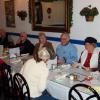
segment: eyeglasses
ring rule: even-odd
[[[67,40],[67,38],[61,38],[61,40]]]

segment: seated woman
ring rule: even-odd
[[[48,78],[49,71],[46,65],[46,63],[50,57],[50,55],[48,51],[47,52],[46,48],[41,48],[43,49],[39,50],[38,55],[38,57],[42,60],[38,62],[37,60],[33,58],[27,61],[24,65],[21,70],[21,73],[25,78],[28,84],[30,90],[30,94],[31,100],[56,100],[55,98],[51,97],[47,91],[45,91],[47,82],[47,78]]]
[[[54,59],[56,55],[54,49],[52,45],[52,43],[48,42],[46,38],[46,36],[44,32],[40,32],[39,35],[39,41],[35,46],[34,52],[33,55],[35,59],[39,61],[40,60],[38,56],[38,52],[41,48],[46,47],[46,50],[47,48],[50,52],[50,59]]]
[[[85,49],[82,53],[79,61],[83,67],[83,69],[87,70],[88,71],[97,71],[100,65],[99,66],[100,62],[100,52],[96,47],[97,40],[95,38],[91,37],[87,37],[85,40]]]
[[[25,32],[21,32],[20,35],[20,36],[16,44],[16,47],[20,47],[20,53],[23,54],[29,53],[30,55],[33,54],[34,46],[27,38],[27,34]]]

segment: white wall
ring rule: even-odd
[[[100,5],[100,0],[73,0],[73,27],[71,29],[71,38],[73,39],[80,40],[84,40],[87,36],[91,36],[96,38],[98,41],[99,43],[100,41],[100,7],[99,3]],[[95,16],[95,18],[93,22],[87,22],[85,21],[85,17],[80,15],[79,12],[80,14],[81,9],[84,9],[82,8],[89,6],[87,5],[91,5],[93,7],[97,7],[98,11],[99,11],[99,15]],[[76,45],[78,48],[79,54],[80,56],[81,51],[85,48],[81,45]]]
[[[82,40],[83,40],[88,36],[92,36],[96,38],[97,38],[98,42],[100,42],[100,27],[99,29],[100,25],[100,0],[73,0],[73,25],[71,29],[71,35],[70,33],[71,39]],[[28,14],[28,0],[15,0],[15,18],[16,26],[17,27],[13,28],[6,27],[5,22],[4,4],[4,0],[0,0],[0,27],[4,27],[8,32],[19,32],[24,31],[28,33],[29,34],[33,34],[38,35],[38,31],[36,32],[37,31],[32,31],[31,24],[29,22],[29,17],[27,17],[25,21],[21,21],[19,17],[18,17],[16,13],[18,9],[19,10],[26,10]],[[89,5],[92,5],[92,7],[97,7],[98,11],[99,11],[99,15],[95,16],[95,18],[93,22],[86,22],[84,16],[80,16],[79,12],[80,12],[81,9]],[[62,33],[46,32],[46,35],[52,37],[60,37],[60,34]],[[83,46],[82,45],[80,46],[81,45],[76,45],[79,51],[79,55],[82,50],[83,50]],[[30,38],[30,39],[33,43],[37,43],[35,42],[38,40]],[[58,42],[53,42],[53,46],[54,44],[55,48],[58,44]]]
[[[80,39],[84,40],[84,38],[88,36],[92,36],[96,38],[97,38],[97,39],[100,43],[100,26],[99,28],[100,24],[100,7],[99,3],[100,5],[100,0],[72,0],[74,1],[74,5],[72,6],[74,6],[73,10],[74,8],[73,13],[73,26],[71,32],[71,34],[72,38],[77,39],[79,39],[80,41]],[[92,5],[92,7],[97,7],[98,11],[99,11],[99,15],[95,16],[95,18],[93,22],[87,22],[85,21],[85,17],[84,16],[80,16],[80,14],[79,14],[82,8],[86,7],[87,6],[89,5]]]

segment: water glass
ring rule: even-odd
[[[51,66],[51,70],[53,70],[57,68],[57,64],[52,64]]]

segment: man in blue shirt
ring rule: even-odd
[[[61,37],[61,44],[58,45],[56,50],[57,58],[57,63],[60,64],[65,64],[63,63],[69,64],[73,64],[73,62],[78,60],[77,51],[76,47],[72,44],[69,42],[70,38],[69,34],[65,33],[62,33],[60,39]]]

